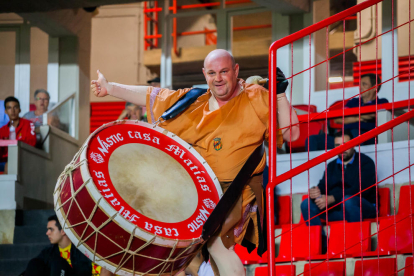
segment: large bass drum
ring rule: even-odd
[[[58,179],[54,194],[55,211],[66,234],[77,248],[95,263],[119,275],[173,275],[184,269],[200,249],[202,242],[200,238],[203,225],[222,196],[220,185],[212,170],[195,149],[175,135],[159,127],[136,121],[116,121],[105,125],[96,130],[87,140],[80,150]]]

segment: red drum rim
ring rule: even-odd
[[[139,125],[151,130],[152,133],[156,133],[169,138],[175,142],[175,145],[179,146],[198,160],[203,160],[202,167],[211,181],[208,182],[210,189],[219,198],[213,201],[217,202],[223,194],[219,181],[210,167],[196,150],[176,135],[160,127],[137,121],[115,121],[103,125],[92,133],[84,143],[79,152],[65,170],[65,173],[69,166],[82,161],[79,167],[83,181],[88,182],[84,185],[91,197],[95,202],[98,208],[105,212],[112,221],[121,226],[124,230],[132,235],[156,245],[166,247],[171,247],[186,248],[202,242],[201,237],[202,226],[194,232],[194,236],[189,238],[186,234],[184,238],[176,237],[170,237],[163,235],[154,232],[155,228],[150,231],[127,219],[108,202],[104,197],[93,180],[93,176],[90,172],[87,155],[91,142],[97,134],[109,127],[120,125]],[[58,179],[54,194],[55,210],[59,220],[66,231],[65,233],[78,249],[91,259],[98,265],[105,267],[111,271],[115,271],[116,267],[96,256],[93,249],[82,243],[77,233],[71,230],[70,222],[65,219],[59,192],[63,174]],[[115,273],[121,275],[130,275],[128,271],[120,270]],[[176,156],[172,153],[169,154],[177,160]],[[195,214],[199,211],[197,206]],[[188,223],[187,228],[191,228]]]

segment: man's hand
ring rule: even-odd
[[[315,203],[320,210],[324,210],[326,207],[327,204],[328,206],[334,203],[335,201],[334,197],[332,195],[328,195],[328,197],[325,196],[327,195],[321,195],[319,198],[315,199]]]
[[[357,116],[348,116],[350,117],[345,117],[343,122],[342,118],[338,118],[334,119],[334,122],[338,124],[342,124],[342,122],[345,124],[347,124],[359,122],[359,117]]]
[[[368,121],[375,119],[376,115],[375,113],[373,114],[367,114],[361,115],[361,121],[367,122]]]
[[[313,188],[309,189],[309,195],[311,199],[315,199],[321,196],[321,193],[319,187],[315,186],[316,187],[311,187]]]
[[[109,94],[108,92],[111,88],[111,86],[106,79],[102,73],[98,70],[97,71],[98,79],[96,80],[92,80],[91,83],[91,90],[94,94],[95,96],[99,97],[103,97]]]
[[[276,75],[277,73],[277,79],[276,77],[277,83],[277,94],[280,94],[285,93],[286,90],[289,83],[284,74],[277,66]]]

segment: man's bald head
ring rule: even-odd
[[[222,102],[228,102],[231,98],[236,96],[239,88],[237,79],[239,70],[239,66],[235,62],[233,56],[227,51],[218,49],[209,53],[205,59],[204,64],[203,73],[205,77],[210,90],[217,100]]]
[[[228,59],[226,58],[230,59],[233,67],[236,65],[234,57],[227,51],[222,49],[218,49],[211,51],[206,57],[204,61],[204,68],[205,68],[207,63],[209,62],[213,62],[217,59],[222,59],[220,58]]]

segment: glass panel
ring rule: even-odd
[[[66,101],[60,104],[46,114],[47,118],[46,123],[44,119],[44,124],[46,124],[57,128],[69,134],[73,137],[75,137],[75,119],[74,108],[75,100],[74,95]]]

